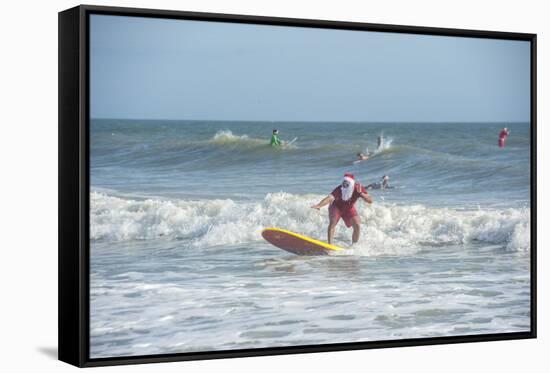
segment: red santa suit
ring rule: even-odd
[[[336,223],[342,218],[348,228],[352,226],[351,221],[353,217],[358,216],[357,210],[355,208],[356,201],[361,197],[361,193],[367,193],[366,189],[360,184],[355,182],[354,176],[351,174],[345,174],[344,180],[348,181],[349,185],[347,189],[340,185],[334,189],[331,194],[334,198],[334,199],[329,208],[329,218]]]

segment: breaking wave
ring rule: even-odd
[[[263,242],[261,232],[264,227],[279,227],[324,240],[328,218],[326,210],[320,212],[309,207],[323,197],[318,195],[296,195],[285,193],[268,193],[262,201],[244,202],[227,199],[207,200],[129,199],[112,196],[98,192],[91,192],[90,233],[92,241],[123,241],[161,239],[170,240],[182,240],[185,247],[200,248],[228,245],[243,245]],[[353,253],[360,255],[405,255],[414,253],[427,246],[463,244],[476,242],[501,246],[507,250],[526,251],[530,249],[530,209],[523,208],[463,210],[447,208],[433,208],[420,205],[395,205],[382,203],[367,206],[363,205],[359,208],[363,224],[360,243],[353,246]],[[337,243],[350,242],[351,231],[339,223],[336,233]]]
[[[265,139],[252,138],[247,135],[237,135],[233,134],[231,130],[219,130],[215,135],[210,138],[208,142],[211,144],[222,145],[234,145],[255,146],[259,146],[261,145],[266,146],[270,143]]]

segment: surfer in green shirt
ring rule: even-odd
[[[272,136],[270,141],[270,145],[273,147],[281,146],[282,145],[281,141],[278,136],[278,131],[277,129],[273,129]]]

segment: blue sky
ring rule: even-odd
[[[91,104],[91,118],[319,121],[489,121],[501,122],[530,121],[530,43],[525,41],[515,41],[289,27],[96,15],[92,15],[90,28]]]

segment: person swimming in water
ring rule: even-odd
[[[371,197],[362,185],[356,182],[353,174],[346,173],[341,184],[334,189],[330,194],[317,204],[310,207],[319,210],[324,206],[330,204],[329,209],[329,225],[327,231],[327,240],[331,245],[334,234],[335,228],[340,219],[343,219],[346,227],[353,227],[352,243],[356,243],[359,240],[361,220],[354,205],[359,198],[370,204],[374,202]]]
[[[372,183],[367,186],[366,189],[390,189],[394,188],[390,186],[389,183],[389,177],[388,175],[384,175],[383,177],[382,175],[381,181],[376,183]]]
[[[273,147],[277,147],[282,145],[282,143],[278,136],[279,132],[277,129],[273,129],[272,134],[271,140],[270,141],[270,145]]]
[[[368,160],[370,157],[369,153],[365,154],[361,152],[358,153],[357,154],[357,161],[361,161]]]

